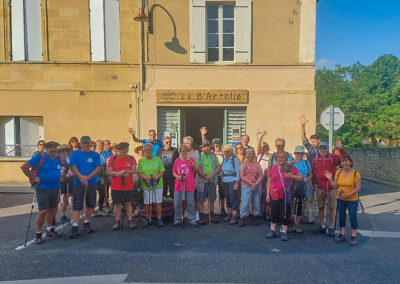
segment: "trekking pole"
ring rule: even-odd
[[[123,214],[125,198],[125,178],[124,176],[120,177],[122,178],[122,185],[124,188],[123,194],[123,198],[121,206],[120,217],[120,230],[124,229],[123,228],[123,215],[125,214]]]
[[[33,214],[34,204],[36,197],[36,192],[34,186],[31,186],[31,189],[35,191],[33,191],[33,196],[32,200],[31,209],[29,220],[29,222],[27,228],[26,236],[24,244],[24,247],[26,247],[28,236],[30,228],[32,215]]]
[[[211,225],[211,218],[210,203],[210,198],[211,192],[210,181],[208,184],[208,192],[209,190],[208,195],[208,209],[209,221],[209,225]]]
[[[336,204],[335,220],[334,224],[334,228],[333,231],[334,229],[333,238],[333,243],[335,243],[335,239],[337,220],[338,211],[338,207]],[[340,194],[344,191],[340,190],[338,192],[339,197],[340,195]]]
[[[150,175],[151,179],[150,178],[149,193],[149,205],[148,216],[147,216],[149,221],[151,222],[152,213],[151,196],[153,190],[154,184],[154,179],[153,175]],[[148,226],[148,230],[149,228],[151,226]]]
[[[184,228],[185,226],[185,214],[184,216],[185,211],[184,207],[184,203],[186,199],[185,194],[186,196],[185,187],[185,175],[183,172],[181,176],[182,186],[182,221]]]

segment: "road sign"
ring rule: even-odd
[[[334,111],[333,122],[334,120],[333,130],[338,130],[344,123],[344,113],[337,107],[333,107]],[[330,127],[330,115],[331,115],[330,111],[330,107],[328,107],[321,113],[320,120],[321,125],[325,127],[328,131]]]

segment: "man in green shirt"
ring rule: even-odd
[[[196,180],[197,197],[199,204],[199,222],[201,225],[205,225],[204,216],[204,202],[208,199],[209,203],[209,207],[210,221],[213,223],[218,223],[218,219],[214,213],[214,204],[216,200],[216,187],[218,180],[218,173],[220,172],[221,166],[217,157],[214,153],[211,153],[211,147],[209,141],[206,140],[202,142],[202,152],[197,162],[200,168],[204,172],[204,176],[197,175]]]
[[[144,203],[146,207],[147,218],[143,226],[147,227],[151,224],[152,204],[155,203],[157,210],[157,225],[162,228],[163,222],[161,218],[161,208],[163,188],[163,181],[162,177],[164,173],[165,169],[159,156],[152,156],[153,145],[149,143],[145,143],[143,147],[144,158],[140,159],[138,166],[138,173],[141,179],[141,188],[144,189],[143,195]]]

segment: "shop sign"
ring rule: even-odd
[[[215,104],[248,104],[248,90],[179,90],[157,89],[156,92],[156,97],[157,103],[172,103],[176,104],[188,103]]]

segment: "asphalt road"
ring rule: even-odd
[[[333,244],[331,239],[324,235],[316,235],[312,233],[318,225],[304,225],[305,233],[301,235],[289,235],[289,242],[283,242],[278,239],[267,240],[265,236],[267,229],[266,223],[256,227],[248,225],[243,228],[223,224],[202,226],[198,228],[173,228],[170,224],[160,229],[154,226],[148,229],[111,231],[113,221],[111,217],[94,218],[92,222],[94,234],[82,234],[77,240],[49,239],[42,245],[32,245],[19,251],[14,250],[24,242],[29,214],[7,214],[10,216],[0,217],[0,280],[13,281],[17,280],[88,276],[93,278],[80,278],[63,282],[84,283],[96,279],[95,275],[110,275],[110,278],[102,277],[95,283],[121,283],[121,277],[127,282],[167,282],[178,283],[187,282],[216,283],[220,282],[243,283],[299,283],[303,282],[328,283],[360,282],[379,283],[398,283],[400,275],[400,239],[359,236],[359,244],[356,248],[345,244]],[[363,182],[363,198],[368,206],[363,206],[359,215],[360,229],[372,231],[385,231],[400,232],[399,204],[400,193],[389,187]],[[19,190],[20,194],[13,194],[8,190],[0,188],[0,213],[10,211],[16,206],[29,204],[31,196],[25,193],[26,189]],[[35,231],[32,227],[30,239]]]

